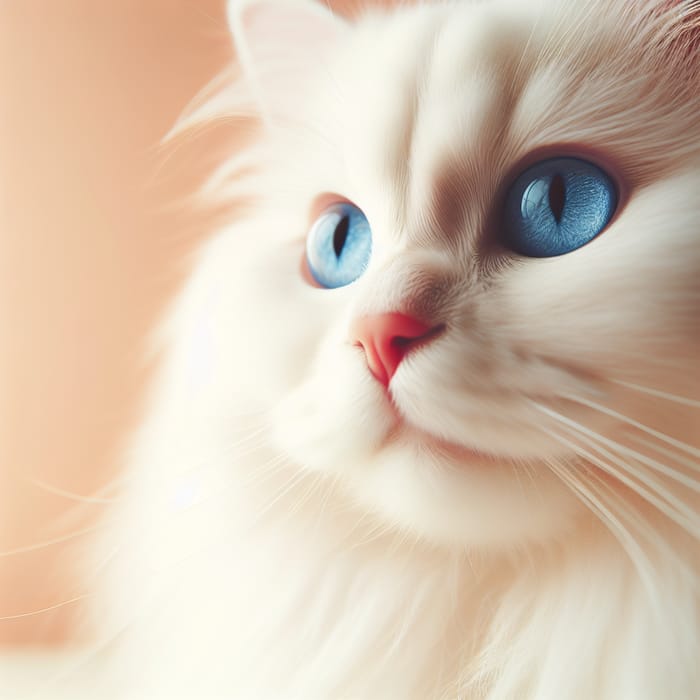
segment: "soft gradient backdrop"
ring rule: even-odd
[[[88,526],[91,507],[83,508],[80,519],[69,513],[79,496],[91,494],[115,474],[118,444],[134,410],[144,375],[139,346],[146,330],[177,280],[177,262],[196,239],[193,223],[173,204],[197,176],[184,151],[169,159],[157,143],[189,99],[231,57],[220,1],[122,0],[113,3],[84,0],[2,0],[0,10],[0,334],[0,555],[0,618],[49,607],[80,594],[81,585],[70,576],[71,551],[59,544],[20,551]],[[53,612],[0,621],[0,642],[56,641],[66,634],[75,605],[67,605]]]
[[[216,130],[166,150],[158,144],[189,100],[232,58],[224,15],[224,0],[59,0],[1,0],[0,5],[0,355],[0,645],[53,644],[70,639],[84,586],[71,569],[86,535],[75,534],[93,527],[101,507],[99,490],[119,472],[119,449],[138,411],[139,397],[149,373],[141,355],[146,332],[181,279],[185,255],[208,230],[203,218],[190,210],[185,198],[201,179],[218,138]],[[334,9],[348,9],[354,2],[333,2]]]

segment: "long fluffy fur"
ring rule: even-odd
[[[243,78],[218,84],[215,93],[186,120],[186,128],[214,118],[266,116],[252,144],[223,165],[206,191],[230,201],[253,198],[255,204],[205,246],[160,336],[166,357],[142,427],[134,438],[130,470],[90,569],[99,569],[98,629],[105,639],[104,687],[127,697],[609,699],[695,698],[700,693],[698,584],[700,380],[697,365],[700,330],[700,192],[699,3],[610,0],[528,2],[496,1],[423,5],[371,13],[351,26],[297,2],[284,6],[335,39],[323,47],[275,34],[267,48],[237,12],[239,41],[250,41]],[[492,218],[504,184],[529,157],[561,150],[592,156],[618,175],[623,199],[615,221],[595,242],[563,258],[521,261],[483,256],[483,241],[498,235]],[[446,322],[450,332],[402,364],[390,388],[404,421],[440,438],[491,455],[471,465],[403,430],[346,332],[354,315],[400,307]],[[323,192],[335,192],[358,203],[373,224],[374,256],[365,277],[349,287],[326,292],[305,285],[299,269],[311,208]]]

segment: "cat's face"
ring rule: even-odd
[[[674,495],[678,481],[659,482],[661,474],[628,450],[657,459],[664,453],[644,448],[630,432],[635,421],[687,442],[699,425],[688,406],[660,399],[620,383],[698,398],[696,357],[700,335],[700,99],[688,84],[692,71],[678,72],[677,42],[662,43],[680,12],[668,3],[618,2],[563,3],[496,1],[406,8],[349,25],[304,4],[254,3],[233,13],[239,44],[271,125],[257,156],[259,203],[247,222],[237,223],[210,247],[201,274],[219,279],[206,313],[219,394],[226,405],[269,411],[271,443],[301,468],[335,477],[351,496],[386,523],[438,541],[486,547],[565,537],[582,511],[580,495],[613,512],[625,480],[660,483]],[[583,159],[608,176],[610,211],[601,233],[581,247],[539,257],[517,252],[504,217],[513,184],[531,166],[558,158]],[[363,273],[353,282],[330,290],[315,283],[304,252],[309,229],[329,205],[348,201],[363,211],[371,231],[371,254]],[[405,354],[386,387],[371,370],[357,330],[360,320],[393,313],[406,314],[438,332]],[[559,193],[559,210],[573,196]]]

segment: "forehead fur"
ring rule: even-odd
[[[483,217],[497,189],[512,168],[537,149],[563,145],[574,154],[592,153],[617,167],[632,188],[645,185],[698,159],[700,129],[696,115],[700,107],[697,85],[697,62],[689,61],[683,38],[688,28],[678,9],[660,2],[520,2],[497,0],[492,2],[416,7],[371,16],[360,23],[342,60],[328,72],[335,89],[326,91],[323,108],[331,139],[342,144],[342,167],[350,182],[361,181],[359,196],[377,193],[393,205],[392,229],[402,231],[411,220],[419,220],[423,231],[427,220],[433,229],[448,229],[465,216]]]

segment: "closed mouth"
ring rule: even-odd
[[[452,462],[468,465],[476,465],[486,463],[494,463],[513,462],[512,458],[492,454],[467,445],[450,441],[406,422],[393,407],[397,417],[396,424],[387,437],[385,444],[393,444],[400,443],[419,451],[434,455],[448,458]]]

